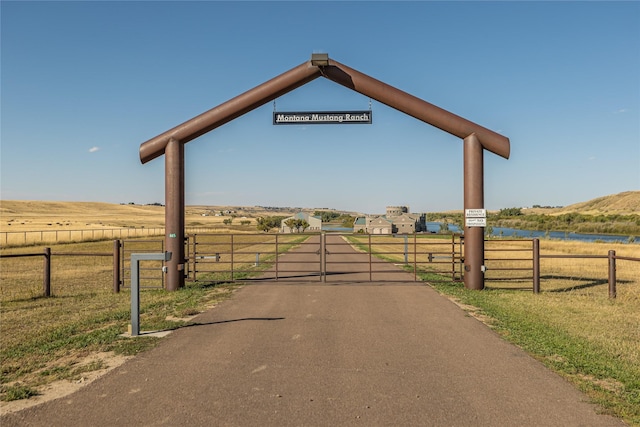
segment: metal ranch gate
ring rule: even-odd
[[[295,233],[291,234],[192,234],[187,236],[186,255],[187,266],[186,279],[192,281],[281,281],[288,280],[318,282],[355,281],[404,282],[418,280],[417,272],[429,272],[455,280],[462,280],[462,245],[459,237],[436,238],[431,235],[379,235],[326,233]]]

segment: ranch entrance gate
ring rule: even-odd
[[[319,77],[326,78],[453,135],[463,139],[464,191],[464,210],[484,210],[484,167],[483,154],[485,149],[508,160],[510,152],[510,143],[508,138],[353,69],[332,59],[326,54],[313,54],[310,60],[141,144],[140,149],[140,159],[143,164],[163,155],[165,156],[165,249],[173,253],[172,259],[168,262],[166,288],[172,291],[184,286],[186,273],[185,262],[185,241],[184,144],[218,127]],[[464,225],[465,240],[464,282],[466,289],[484,289],[484,227]]]

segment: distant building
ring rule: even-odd
[[[427,230],[425,214],[410,214],[407,206],[387,206],[385,215],[357,217],[354,223],[354,233],[381,234],[411,234]]]
[[[301,219],[306,221],[310,225],[303,232],[317,232],[321,231],[322,223],[321,217],[317,216],[313,216],[307,213],[299,212],[294,215],[290,217],[283,219],[281,223],[280,232],[283,233],[288,233],[297,232],[297,230],[291,230],[285,223],[290,219]]]

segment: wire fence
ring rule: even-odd
[[[123,227],[121,228],[74,229],[41,230],[35,231],[4,231],[0,232],[0,244],[5,248],[27,246],[33,246],[45,244],[51,244],[106,240],[123,239],[131,239],[145,237],[164,236],[165,232],[165,227]],[[187,227],[186,231],[191,233],[202,232],[215,232],[215,229],[204,227]]]
[[[143,228],[107,228],[103,229],[57,230],[26,231],[0,232],[0,241],[6,247],[11,247],[60,243],[122,239],[127,239],[140,237],[159,236],[164,235],[164,228]]]

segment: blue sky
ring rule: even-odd
[[[0,199],[5,200],[47,200],[164,203],[164,158],[142,165],[137,154],[141,143],[308,60],[313,52],[327,52],[333,59],[510,138],[510,160],[485,152],[485,204],[488,209],[542,205],[565,205],[619,192],[640,189],[640,2],[85,2],[1,2],[1,100]],[[408,205],[413,212],[463,209],[461,140],[372,100],[373,125],[272,126],[273,103],[267,104],[185,145],[187,205],[249,205],[323,207],[373,213],[383,212],[386,205]],[[321,78],[277,99],[276,111],[368,110],[370,99]]]

